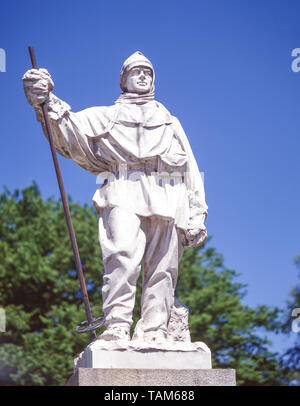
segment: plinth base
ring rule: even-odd
[[[167,341],[160,343],[151,343],[139,340],[124,341],[120,340],[114,341],[97,340],[89,344],[86,348],[74,361],[74,373],[68,381],[67,386],[168,386],[236,386],[235,369],[211,369],[211,351],[204,342],[185,342]]]
[[[74,372],[79,368],[99,368],[105,370],[109,368],[124,370],[129,369],[147,369],[156,370],[165,369],[169,370],[186,368],[191,369],[211,369],[211,351],[204,342],[175,342],[149,343],[142,341],[135,340],[129,341],[112,341],[98,340],[89,344],[74,362]]]
[[[82,368],[80,366],[67,382],[67,386],[165,386],[236,386],[235,369],[156,369],[120,369],[110,368],[106,369],[100,368]]]

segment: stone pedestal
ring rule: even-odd
[[[125,369],[180,369],[184,368],[193,369],[211,369],[211,354],[210,350],[204,342],[181,342],[167,341],[163,343],[151,343],[140,340],[124,341],[120,340],[114,341],[97,340],[89,345],[85,349],[74,362],[74,372],[78,367],[89,368],[102,368],[106,369],[110,368]]]
[[[204,342],[177,342],[172,341],[161,343],[150,343],[138,340],[126,341],[113,341],[97,340],[89,345],[74,362],[74,373],[67,383],[68,386],[235,386],[235,370],[211,369],[211,351]]]
[[[66,386],[135,386],[156,387],[181,386],[185,387],[192,386],[236,386],[235,374],[235,370],[231,369],[168,369],[117,369],[111,368],[107,369],[99,368],[78,368],[68,381]]]

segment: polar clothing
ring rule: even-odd
[[[127,206],[133,213],[143,216],[157,216],[174,220],[177,227],[185,231],[194,228],[205,229],[204,222],[207,212],[203,181],[187,138],[178,119],[170,114],[163,105],[154,100],[141,104],[117,103],[111,106],[92,107],[76,113],[71,112],[67,104],[51,94],[48,106],[55,146],[58,152],[67,158],[71,158],[78,164],[92,173],[103,176],[107,181],[99,187],[92,200],[98,213],[105,207]],[[126,169],[128,176],[122,176],[122,168]],[[39,113],[38,120],[43,121]],[[137,171],[141,175],[135,177]]]
[[[130,326],[132,322],[132,316],[135,300],[136,284],[140,274],[141,264],[143,265],[143,286],[141,304],[141,320],[145,334],[152,331],[160,331],[166,336],[167,328],[171,308],[174,302],[174,292],[177,280],[179,262],[183,252],[183,245],[180,240],[181,236],[173,221],[151,217],[140,217],[119,206],[101,211],[99,222],[99,235],[105,271],[102,290],[103,304],[103,310],[107,326],[116,325]]]
[[[139,50],[131,55],[124,61],[120,74],[120,87],[123,91],[125,96],[127,94],[128,90],[126,86],[127,78],[128,74],[133,68],[142,66],[145,67],[149,68],[152,72],[152,88],[149,95],[148,93],[146,96],[148,98],[155,94],[154,93],[155,72],[152,64],[150,60],[143,55]]]
[[[94,174],[100,174],[104,181],[94,194],[93,203],[99,215],[99,240],[101,246],[105,271],[102,292],[105,323],[107,327],[122,326],[126,329],[131,326],[137,279],[143,266],[143,287],[141,309],[141,317],[144,333],[159,332],[166,336],[169,317],[174,300],[174,295],[177,279],[179,262],[184,248],[184,234],[191,229],[205,229],[204,222],[207,210],[202,179],[187,138],[177,118],[171,115],[163,105],[154,100],[146,100],[142,103],[133,103],[129,95],[119,98],[113,106],[94,107],[75,113],[71,112],[67,104],[50,93],[48,108],[55,147],[58,152]],[[42,121],[38,107],[38,117]]]

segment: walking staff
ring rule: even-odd
[[[92,316],[88,295],[84,276],[83,272],[78,248],[75,234],[72,222],[68,203],[65,192],[61,173],[55,147],[53,140],[49,117],[46,102],[43,102],[41,105],[45,126],[50,146],[56,174],[61,196],[67,224],[71,242],[73,251],[75,264],[78,276],[87,318],[87,321],[82,322],[76,329],[77,332],[90,332],[91,337],[93,340],[97,338],[95,330],[103,324],[102,317],[94,318]],[[38,69],[33,46],[28,46],[29,52],[33,69]],[[87,324],[87,327],[81,327]]]

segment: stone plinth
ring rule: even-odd
[[[184,368],[193,369],[211,369],[211,354],[210,350],[204,342],[176,342],[150,343],[138,340],[126,341],[113,341],[97,340],[86,347],[86,348],[75,361],[74,366],[74,372],[78,367],[87,368],[101,368],[106,369],[110,368],[125,369],[180,369]]]
[[[151,343],[140,340],[122,341],[114,341],[96,340],[85,349],[74,362],[74,373],[67,382],[67,386],[235,386],[235,370],[231,369],[225,370],[211,368],[211,351],[204,342],[188,342],[168,341],[161,343]]]
[[[68,381],[66,386],[143,386],[147,387],[162,386],[166,387],[169,386],[236,386],[235,370],[231,369],[168,369],[121,369],[85,368],[78,368]]]

